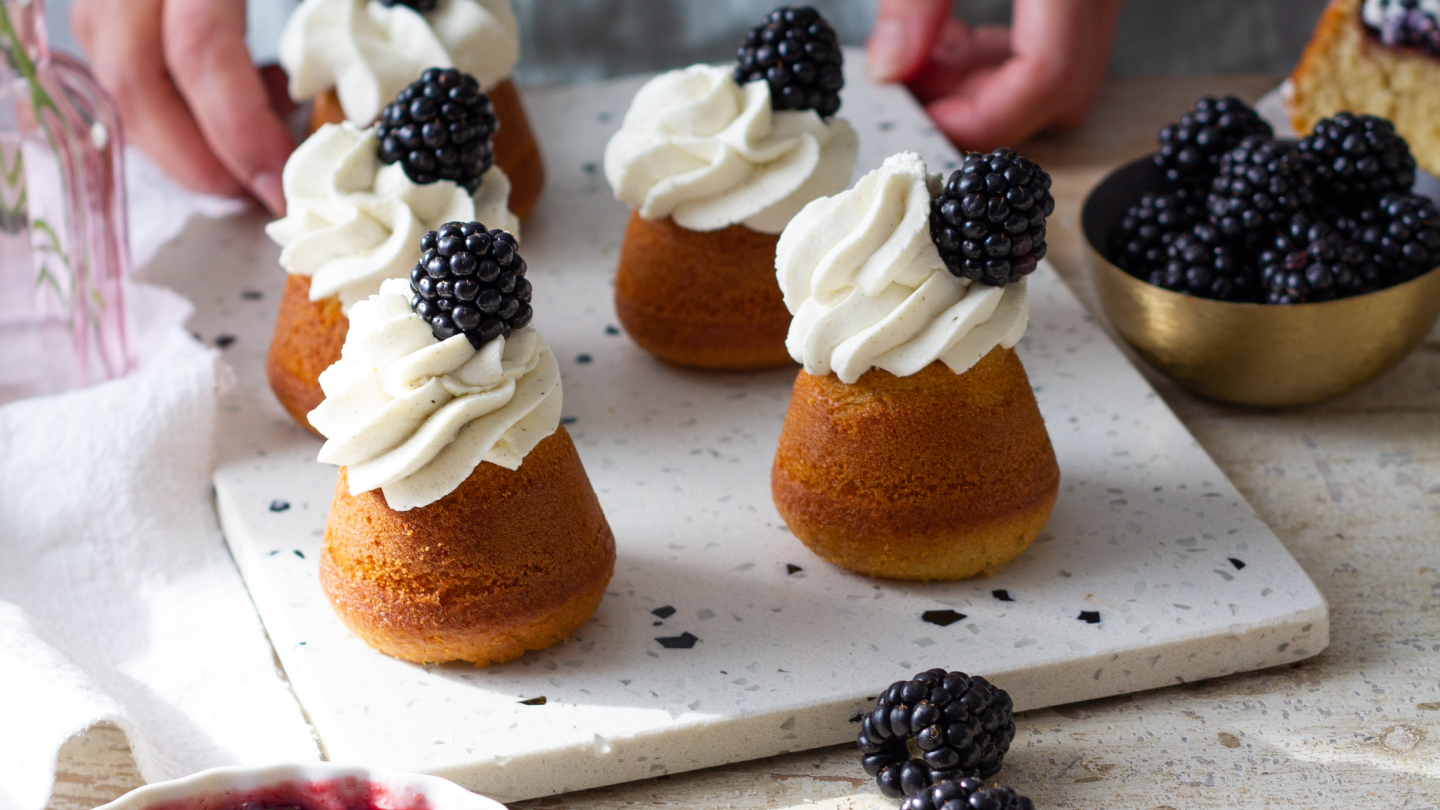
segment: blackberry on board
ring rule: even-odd
[[[1321,119],[1313,128],[1311,134],[1300,140],[1297,147],[1312,165],[1323,196],[1338,207],[1359,208],[1389,193],[1408,193],[1414,184],[1416,165],[1407,143],[1396,132],[1390,121],[1374,116],[1341,112],[1330,118]]]
[[[1054,210],[1050,176],[1036,164],[1003,147],[988,154],[967,153],[961,167],[952,173],[939,194],[931,202],[930,233],[948,270],[957,277],[971,279],[992,286],[1004,286],[1030,274],[1046,253],[1045,220]]]
[[[406,175],[415,183],[428,184],[443,179],[451,180],[472,193],[479,187],[483,175],[494,163],[492,139],[499,126],[490,101],[474,77],[454,69],[429,68],[416,80],[403,89],[381,112],[377,127],[380,160],[387,164],[400,163]]]
[[[437,6],[439,0],[380,0],[380,4],[390,7],[400,5],[409,7],[420,13],[427,13],[433,11]]]
[[[517,243],[513,235],[499,229],[488,230],[479,222],[451,222],[423,235],[420,244],[422,255],[410,274],[413,311],[430,324],[436,338],[443,341],[463,332],[477,350],[496,337],[505,337],[530,323],[533,313],[530,303],[532,288],[525,276],[527,265],[517,251]]]
[[[974,778],[964,778],[957,780],[944,780],[924,789],[905,799],[901,804],[900,810],[1034,810],[1034,803],[1027,797],[1021,795],[1012,788],[1000,785],[987,786],[982,780]]]
[[[1168,260],[1167,247],[1176,235],[1189,229],[1198,222],[1204,220],[1203,196],[1190,189],[1182,187],[1168,192],[1146,192],[1138,204],[1131,206],[1111,236],[1113,256],[1117,265],[1136,276],[1146,278],[1151,270],[1163,267]]]
[[[1206,97],[1199,100],[1193,110],[1183,115],[1179,121],[1163,128],[1159,134],[1159,149],[1154,158],[1155,164],[1170,182],[1205,189],[1216,172],[1222,155],[1237,146],[1244,138],[1254,135],[1273,136],[1273,129],[1252,108],[1233,95],[1218,99]]]
[[[809,6],[784,6],[771,11],[761,24],[751,29],[737,52],[737,63],[732,76],[741,85],[763,79],[769,83],[772,109],[777,110],[795,110],[814,109],[823,119],[833,116],[841,106],[839,93],[844,83],[842,68],[843,56],[835,31],[816,9]]]
[[[936,668],[916,675],[912,680],[896,682],[876,699],[876,707],[862,718],[857,742],[865,771],[876,778],[881,791],[889,797],[911,796],[937,782],[970,776],[987,779],[998,772],[1015,733],[1013,706],[1009,695],[981,677]]]
[[[1167,260],[1163,267],[1152,269],[1146,278],[1152,285],[1189,295],[1225,301],[1255,301],[1259,294],[1258,285],[1253,276],[1234,255],[1231,248],[1212,224],[1205,222],[1194,225],[1187,231],[1176,234],[1167,246]]]
[[[1313,204],[1312,177],[1307,164],[1293,142],[1256,135],[1248,137],[1222,156],[1207,202],[1211,219],[1227,239],[1236,240],[1282,227],[1291,215]]]
[[[1369,251],[1384,278],[1381,286],[1388,286],[1411,279],[1440,266],[1440,215],[1434,202],[1425,197],[1406,194],[1384,196],[1374,207],[1363,210],[1355,217],[1338,221],[1337,225],[1353,240]]]

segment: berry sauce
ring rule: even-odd
[[[246,790],[230,790],[198,795],[152,805],[146,810],[433,810],[427,798],[405,787],[372,782],[355,776],[316,781],[292,781]]]

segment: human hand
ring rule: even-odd
[[[940,129],[962,150],[981,151],[1015,144],[1046,128],[1076,128],[1084,121],[1104,79],[1122,0],[1015,0],[1012,26],[970,26],[949,16],[953,0],[878,0],[876,24],[866,45],[870,75],[880,82],[905,81]]]
[[[179,183],[195,191],[234,196],[252,194],[279,216],[285,211],[280,172],[295,145],[271,99],[286,104],[283,73],[256,70],[245,43],[245,3],[238,0],[75,0],[71,15],[72,30],[90,57],[92,70],[117,103],[127,138]]]

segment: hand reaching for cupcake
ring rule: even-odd
[[[95,75],[116,101],[129,138],[174,179],[192,190],[234,196],[252,194],[278,215],[286,211],[280,173],[294,145],[275,105],[290,105],[279,69],[262,73],[253,63],[245,42],[245,3],[205,0],[76,0],[72,10],[72,28],[90,58]]]
[[[1015,0],[1012,26],[970,26],[949,16],[953,0],[879,0],[875,25],[866,44],[870,74],[879,82],[906,82],[938,126],[956,145],[965,150],[987,151],[1004,144],[1020,142],[1044,129],[1070,129],[1083,123],[1097,95],[1107,67],[1122,0]]]

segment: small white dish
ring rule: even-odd
[[[444,778],[385,769],[319,762],[255,767],[232,766],[210,769],[182,778],[137,788],[98,810],[253,810],[297,805],[305,810],[355,810],[366,807],[382,810],[507,810],[501,803],[471,792]]]

